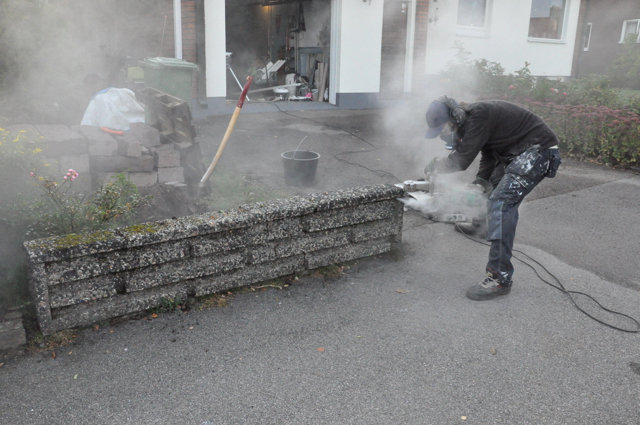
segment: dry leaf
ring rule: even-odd
[[[54,351],[51,352],[51,357],[52,359],[56,359],[56,352]]]
[[[397,289],[396,292],[401,294],[405,294],[408,293],[408,290],[402,289]]]
[[[158,317],[158,314],[154,313],[150,316],[154,319]]]
[[[317,350],[319,352],[325,352],[325,348],[323,347],[318,347]]]
[[[0,367],[1,369],[4,365],[4,362],[0,362]]]
[[[464,421],[468,420],[467,419],[467,416],[461,416],[461,420]]]
[[[495,355],[497,354],[497,349],[493,347],[492,346],[489,350],[490,354]]]

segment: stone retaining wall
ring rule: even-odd
[[[393,186],[379,185],[254,204],[232,210],[137,225],[113,230],[78,235],[74,234],[25,242],[30,271],[30,286],[41,330],[46,335],[65,328],[88,325],[98,321],[155,307],[165,298],[201,296],[272,279],[320,267],[387,252],[401,237],[403,206],[396,198],[402,195],[402,190]]]

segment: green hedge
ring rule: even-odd
[[[530,110],[542,117],[545,121],[556,133],[560,140],[562,150],[575,157],[582,159],[591,159],[607,165],[624,167],[637,166],[640,162],[640,115],[632,110],[628,109],[616,109],[605,106],[575,105],[546,102],[530,101],[526,104]]]

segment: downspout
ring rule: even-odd
[[[580,66],[584,52],[583,45],[584,29],[589,6],[589,0],[581,0],[579,10],[579,15],[575,40],[574,53],[572,64],[571,77],[576,78],[580,78]]]
[[[195,24],[196,32],[196,64],[198,65],[197,84],[197,94],[198,102],[202,107],[207,108],[208,106],[206,91],[206,46],[205,7],[204,0],[195,0],[196,13],[196,20]]]
[[[182,60],[182,23],[181,4],[181,0],[173,0],[173,7],[174,29],[174,43],[175,57]]]
[[[406,44],[405,53],[404,76],[404,87],[403,89],[405,93],[410,93],[412,89],[414,58],[415,23],[416,13],[416,0],[408,0],[407,9]]]
[[[340,89],[339,85],[340,61],[340,53],[341,35],[340,26],[342,11],[342,0],[331,0],[330,37],[329,71],[329,103],[333,105],[337,105],[337,94]],[[323,93],[319,93],[319,98],[323,99]]]

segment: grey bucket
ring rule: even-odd
[[[300,150],[283,152],[281,155],[283,161],[285,182],[286,184],[296,186],[305,186],[312,185],[315,179],[318,161],[321,156],[317,153],[312,151]]]

